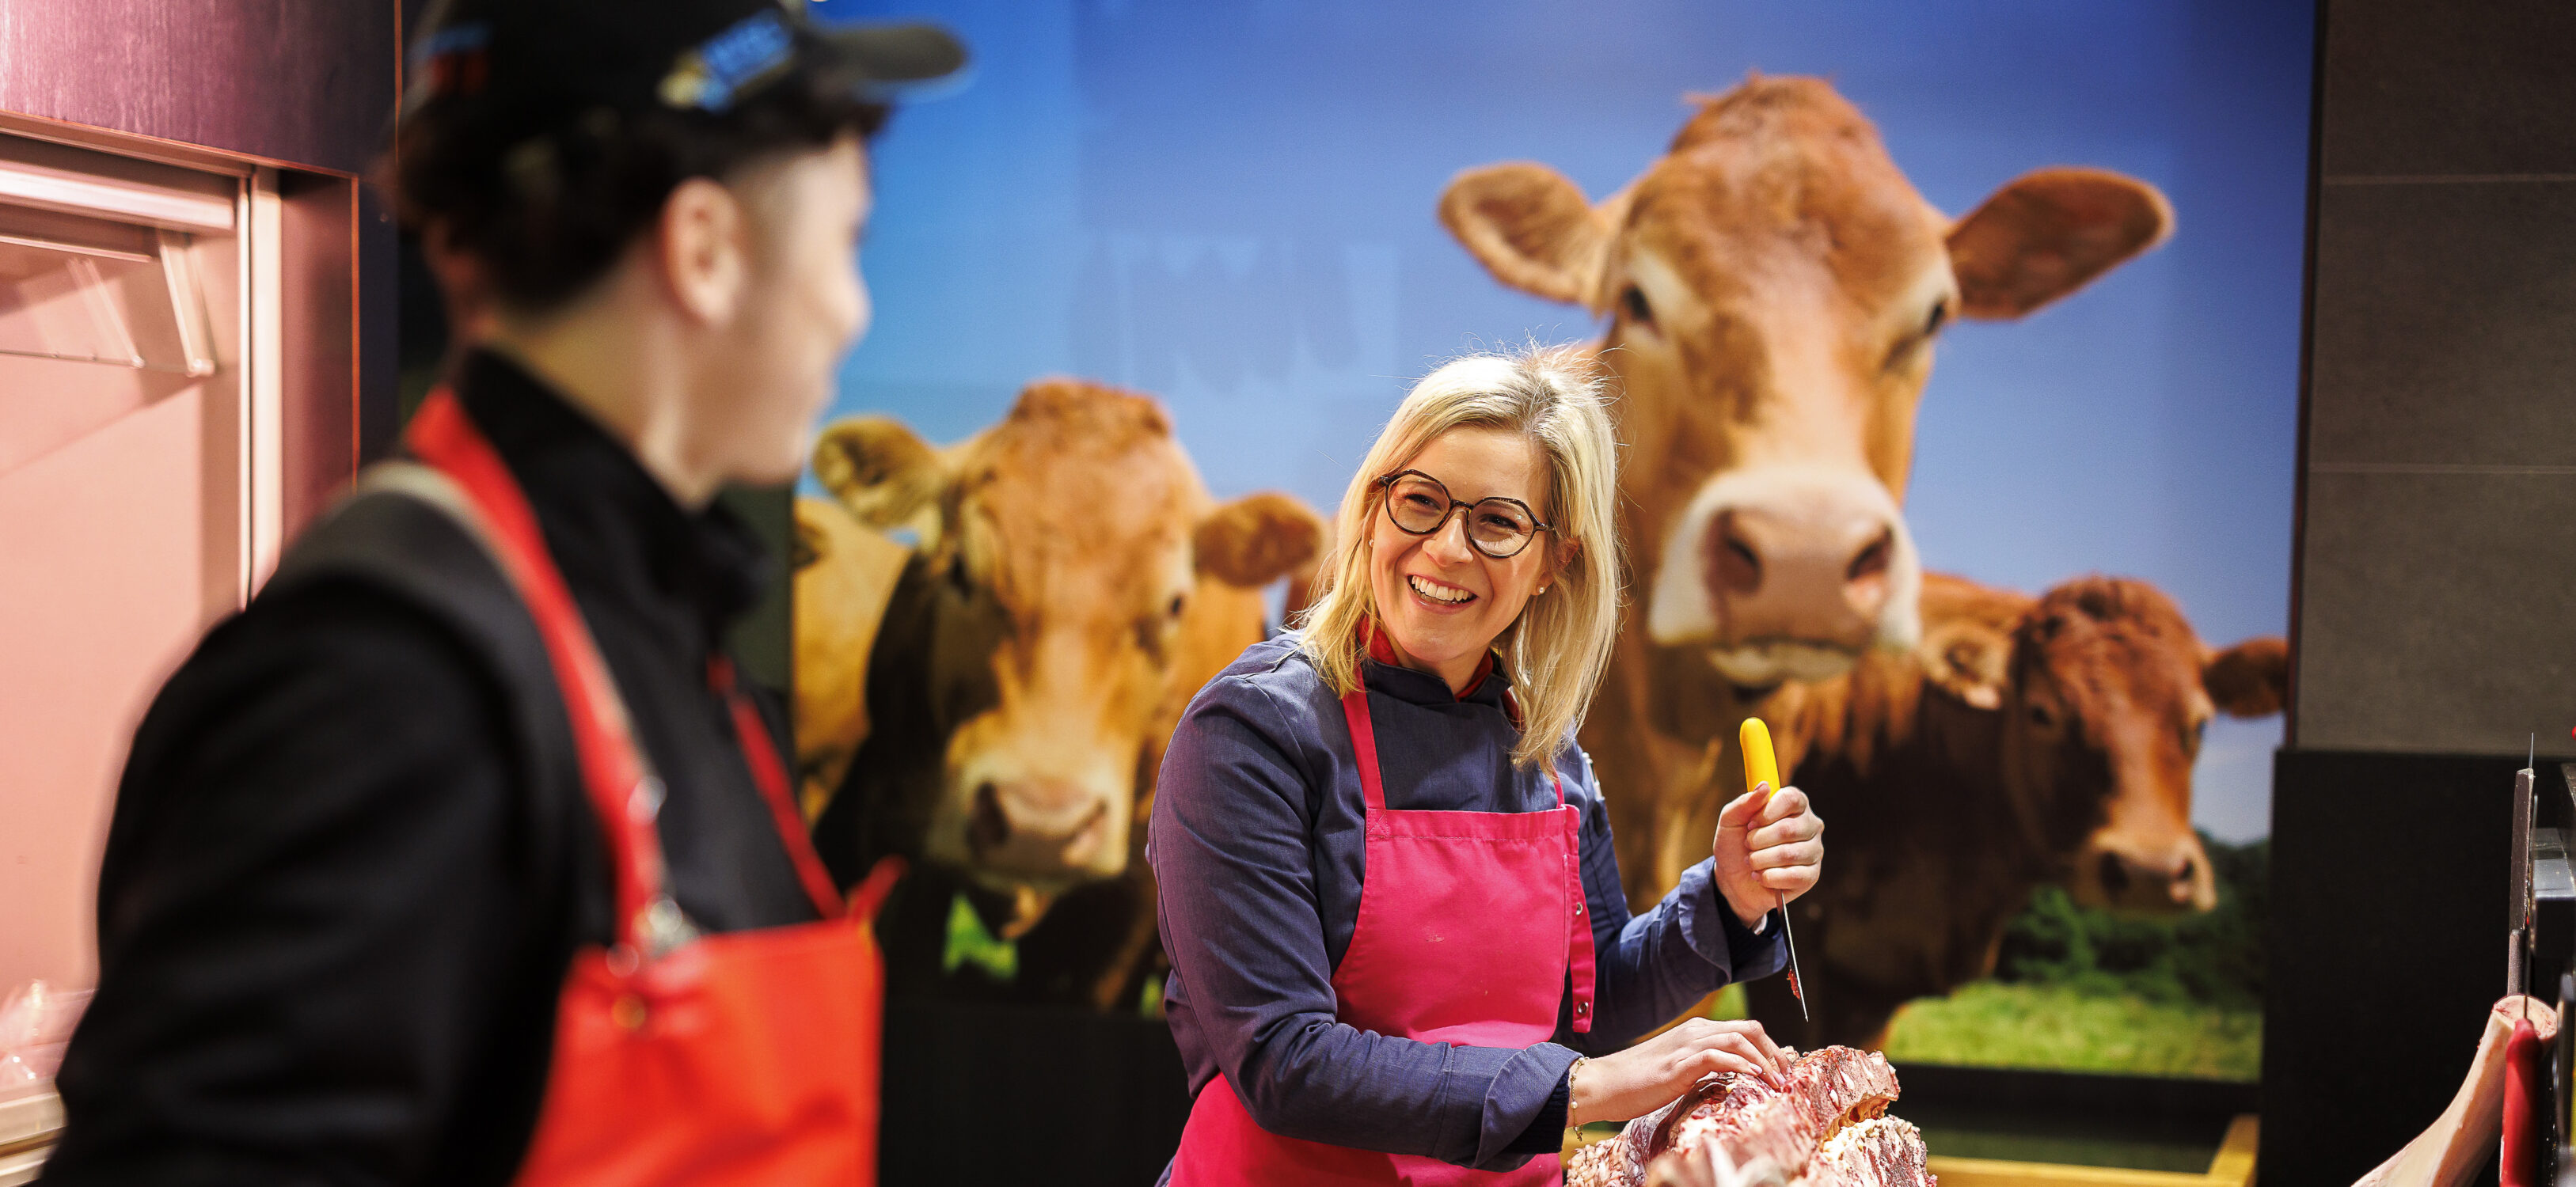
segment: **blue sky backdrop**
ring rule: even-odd
[[[1933,205],[1956,216],[2020,172],[2060,163],[2115,168],[2160,186],[2178,212],[2172,242],[2019,324],[1962,323],[1946,333],[1922,408],[1908,515],[1929,567],[2032,592],[2087,571],[2147,578],[2174,596],[2212,644],[2286,631],[2313,7],[2305,0],[2029,0],[1799,4],[1737,0],[821,0],[821,20],[932,17],[966,37],[976,61],[965,85],[902,112],[877,148],[878,214],[862,262],[878,304],[874,331],[845,361],[834,415],[883,410],[944,443],[993,422],[1030,378],[1068,372],[1156,393],[1217,496],[1284,488],[1326,511],[1411,379],[1464,349],[1593,338],[1600,326],[1581,311],[1504,290],[1452,241],[1433,216],[1438,193],[1459,169],[1515,158],[1552,164],[1597,197],[1626,183],[1659,153],[1687,116],[1686,94],[1724,91],[1750,72],[1824,75],[1877,123],[1894,159]],[[2214,725],[2199,771],[2195,816],[2224,839],[2266,835],[2276,719]]]

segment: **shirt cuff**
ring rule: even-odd
[[[1572,1049],[1545,1042],[1511,1053],[1490,1080],[1480,1141],[1471,1168],[1501,1172],[1518,1168],[1533,1154],[1560,1149],[1564,1115],[1561,1104],[1549,1129],[1546,1114],[1550,1100],[1562,1100],[1568,1070],[1578,1056]],[[1522,1143],[1533,1131],[1557,1135],[1559,1140],[1537,1149],[1524,1149]]]
[[[1778,911],[1766,913],[1758,922],[1760,930],[1746,927],[1734,914],[1714,885],[1713,860],[1704,860],[1686,869],[1671,897],[1685,940],[1698,955],[1725,971],[1727,982],[1751,981],[1781,971],[1788,963],[1780,928],[1770,926]]]
[[[1570,1076],[1560,1080],[1537,1115],[1522,1134],[1505,1147],[1505,1153],[1532,1155],[1557,1152],[1563,1148],[1563,1135],[1570,1106]]]

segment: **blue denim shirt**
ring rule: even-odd
[[[1571,1031],[1569,997],[1561,1002],[1554,1040],[1521,1050],[1428,1043],[1365,1032],[1336,1021],[1331,975],[1352,940],[1364,874],[1364,797],[1342,707],[1290,635],[1256,644],[1200,692],[1183,714],[1162,764],[1146,853],[1159,883],[1161,936],[1173,965],[1164,1005],[1195,1095],[1222,1073],[1255,1121],[1274,1134],[1500,1170],[1520,1166],[1530,1155],[1507,1150],[1541,1112],[1578,1054],[1615,1052],[1729,982],[1774,974],[1786,964],[1776,922],[1748,931],[1715,892],[1710,861],[1695,864],[1653,910],[1632,918],[1623,894],[1604,804],[1587,758],[1569,739],[1553,758],[1567,801],[1582,809],[1581,867],[1597,952],[1595,1020],[1589,1034]],[[1499,670],[1459,698],[1435,675],[1363,660],[1385,795],[1391,809],[1513,812],[1553,810],[1557,801],[1546,772],[1511,765],[1518,730],[1503,708],[1508,676]]]

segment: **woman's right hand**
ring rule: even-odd
[[[1758,1022],[1693,1018],[1623,1051],[1587,1060],[1573,1086],[1569,1112],[1580,1122],[1627,1121],[1674,1100],[1711,1073],[1730,1072],[1757,1076],[1775,1084],[1790,1065],[1779,1048],[1771,1041]]]

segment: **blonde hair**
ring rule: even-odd
[[[1366,544],[1385,493],[1376,480],[1402,467],[1442,434],[1461,428],[1505,430],[1523,435],[1543,452],[1550,483],[1541,512],[1557,529],[1532,544],[1571,552],[1544,597],[1533,597],[1496,642],[1514,677],[1524,730],[1512,753],[1515,764],[1530,767],[1546,760],[1583,718],[1612,652],[1618,612],[1620,567],[1614,519],[1616,446],[1597,364],[1578,348],[1533,349],[1509,355],[1470,355],[1445,364],[1420,381],[1404,399],[1351,481],[1336,517],[1335,538],[1319,574],[1319,594],[1300,619],[1302,647],[1337,696],[1358,687],[1363,628],[1377,617]]]

